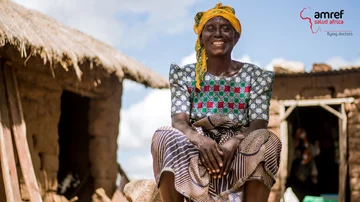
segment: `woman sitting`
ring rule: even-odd
[[[162,127],[154,132],[151,148],[153,159],[154,174],[159,188],[161,197],[164,202],[181,202],[185,201],[204,202],[216,201],[227,202],[257,201],[266,202],[269,196],[270,190],[275,182],[280,160],[281,143],[277,136],[267,129],[269,117],[269,108],[274,78],[273,72],[265,71],[252,64],[232,60],[231,55],[233,49],[241,36],[241,25],[236,16],[233,8],[218,3],[215,7],[205,12],[199,12],[195,17],[195,24],[194,29],[198,37],[196,44],[197,62],[181,67],[175,64],[171,64],[169,78],[171,94],[171,101],[172,127],[168,126]]]

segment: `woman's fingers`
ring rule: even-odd
[[[215,174],[220,171],[216,158],[214,155],[212,150],[210,149],[208,150],[207,151],[207,156],[209,157],[209,161],[212,166],[212,172]]]
[[[217,143],[216,146],[215,146],[218,153],[222,156],[224,155],[224,154],[219,145]]]
[[[226,175],[228,171],[229,167],[229,165],[232,160],[231,157],[232,159],[231,151],[227,150],[225,147],[221,147],[222,151],[224,152],[223,159],[223,166],[220,172],[219,174],[218,172],[219,177],[218,175],[219,179],[222,175]]]
[[[204,167],[209,168],[207,166],[204,158],[203,155],[199,154],[199,158],[201,162]]]
[[[226,175],[229,169],[230,169],[231,163],[232,163],[234,159],[233,160],[235,152],[233,151],[231,152],[230,152],[229,156],[228,156],[226,164],[224,170],[223,175]]]
[[[222,157],[219,155],[224,155],[223,154],[221,150],[221,154],[219,154],[219,150],[217,145],[216,144],[216,149],[213,150],[212,153],[214,156],[217,162],[217,164],[219,168],[219,169],[223,167],[224,164],[223,163]]]
[[[225,152],[224,157],[224,161],[223,159],[224,163],[222,164],[224,164],[219,174],[220,175],[225,175],[227,172],[227,165],[229,160],[229,156],[228,152]]]
[[[203,156],[204,155],[199,155],[200,157],[200,161],[201,159],[202,164],[207,170],[207,171],[211,176],[212,173],[210,167],[209,168],[208,164]]]
[[[228,159],[229,158],[225,158],[223,164],[224,164],[222,168],[221,169],[220,173],[218,173],[218,176],[219,178],[223,176],[221,175],[225,175],[225,174],[227,170],[226,171],[226,167]]]
[[[218,174],[218,175],[222,175],[224,169],[226,164],[227,158],[227,151],[220,145],[217,146],[218,150],[220,150],[222,153],[222,165],[219,173]]]
[[[220,173],[221,169],[224,165],[223,158],[221,157],[225,154],[224,153],[217,143],[214,140],[205,138],[199,146],[198,145],[199,150],[204,162],[204,164],[208,169],[210,174],[214,175],[214,177],[217,177]]]
[[[212,166],[212,165],[206,152],[202,151],[201,150],[201,154],[204,160],[205,167],[209,170],[209,174],[212,174],[214,169]]]

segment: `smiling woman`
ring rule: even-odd
[[[215,17],[208,21],[205,26],[202,33],[201,42],[207,52],[207,56],[222,56],[230,53],[237,42],[239,38],[239,33],[235,31],[232,27],[230,22],[222,17],[218,16],[220,17]]]
[[[195,23],[194,30],[198,37],[195,47],[197,62],[180,67],[176,64],[171,64],[169,76],[171,92],[171,103],[172,127],[168,126],[162,127],[156,130],[153,136],[151,149],[153,158],[154,173],[160,192],[161,197],[164,202],[181,202],[185,201],[204,202],[241,202],[245,201],[258,202],[267,202],[271,188],[275,182],[280,160],[281,143],[277,136],[267,129],[269,117],[269,108],[274,78],[273,72],[263,70],[253,64],[232,60],[231,53],[241,34],[241,25],[236,16],[233,8],[218,3],[215,7],[205,12],[199,12],[195,17]]]

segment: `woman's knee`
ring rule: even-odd
[[[160,195],[163,201],[180,202],[184,201],[184,199],[182,195],[176,190],[175,185],[175,174],[169,171],[166,171],[162,173],[159,183],[159,187]]]
[[[168,142],[173,140],[178,135],[180,135],[178,131],[175,129],[171,127],[167,126],[163,126],[163,127],[158,128],[154,133],[152,137],[151,148],[152,151],[159,151],[159,148],[167,147],[165,146],[168,145]]]
[[[159,139],[164,140],[171,140],[177,137],[179,137],[185,135],[180,131],[175,128],[168,126],[162,126],[164,127],[159,127],[154,133],[152,138],[153,142]]]
[[[272,139],[272,143],[275,148],[275,154],[273,155],[276,155],[280,157],[280,155],[282,148],[282,143],[280,139],[277,135],[270,131],[270,138]]]
[[[167,126],[162,126],[164,127],[158,127],[160,128],[156,129],[152,137],[152,143],[157,142],[163,139],[169,137],[167,136],[171,135],[171,132],[172,128]]]
[[[246,202],[251,202],[256,201],[261,202],[265,202],[267,201],[271,190],[261,181],[259,180],[252,180],[246,182],[244,187],[245,201]]]

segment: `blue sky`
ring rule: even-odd
[[[329,0],[310,1],[310,0],[297,1],[275,0],[271,1],[261,0],[246,1],[232,0],[226,0],[221,3],[234,7],[243,27],[242,35],[233,52],[233,57],[255,63],[264,68],[270,66],[277,61],[285,61],[301,63],[305,65],[306,70],[310,70],[313,63],[325,62],[336,67],[340,65],[360,65],[360,15],[359,2],[354,0],[341,1]],[[168,77],[169,65],[173,62],[180,64],[193,61],[194,45],[196,37],[193,31],[193,16],[199,11],[204,11],[214,6],[220,1],[206,0],[185,0],[181,1],[169,0],[104,0],[100,1],[90,0],[58,0],[54,1],[38,0],[14,0],[19,3],[47,14],[67,25],[78,29],[112,45],[127,55],[131,56],[165,77]],[[170,124],[170,95],[168,90],[162,90],[146,89],[140,85],[127,81],[122,101],[123,107],[121,114],[118,160],[132,179],[141,178],[152,178],[152,170],[150,148],[152,134],[157,127]],[[311,34],[308,21],[300,19],[300,11],[306,7],[311,7],[311,10],[305,10],[304,15],[312,18],[315,11],[323,12],[344,10],[344,25],[324,25],[320,27],[324,30],[351,30],[354,36],[345,36],[331,37],[323,32]]]
[[[265,65],[274,58],[282,57],[288,60],[295,60],[304,62],[308,69],[313,62],[324,62],[330,58],[336,56],[342,56],[344,59],[351,60],[360,56],[360,50],[356,47],[355,42],[359,42],[360,36],[360,25],[359,2],[355,1],[279,1],[232,1],[228,0],[222,2],[234,7],[241,22],[243,29],[242,36],[234,51],[234,56],[240,56],[246,54],[255,60]],[[117,47],[124,52],[139,59],[155,70],[167,76],[168,67],[169,63],[175,61],[179,62],[186,55],[193,51],[194,44],[196,37],[192,29],[192,21],[182,32],[170,35],[161,33],[144,47],[140,48],[131,47],[127,48]],[[339,11],[344,8],[344,18],[345,24],[334,27],[341,29],[353,30],[354,37],[329,37],[324,33],[320,33],[313,35],[310,31],[308,22],[300,19],[299,14],[302,8],[310,6],[313,11]],[[190,12],[194,15],[197,11],[204,10],[215,5],[217,1],[208,0],[206,1],[200,1],[189,8]]]
[[[241,22],[243,30],[241,38],[234,50],[233,55],[236,58],[240,58],[246,55],[250,57],[251,61],[255,61],[263,67],[269,64],[273,59],[280,58],[290,61],[299,61],[304,63],[306,70],[310,70],[313,63],[324,62],[328,62],[332,59],[341,63],[355,61],[360,58],[360,26],[356,26],[360,23],[360,18],[358,2],[354,1],[341,2],[337,1],[231,1],[229,0],[222,3],[233,6],[236,10],[237,15]],[[192,29],[193,24],[189,23],[183,31],[175,34],[160,34],[145,46],[141,48],[127,48],[122,50],[127,54],[135,57],[139,59],[150,67],[164,76],[168,77],[168,70],[170,62],[176,62],[180,64],[184,57],[190,55],[193,51],[194,44],[196,37]],[[309,23],[301,19],[299,15],[302,8],[311,6],[311,11],[337,11],[344,10],[344,25],[323,26],[323,28],[332,29],[351,30],[354,36],[331,37],[324,33],[312,34],[309,27]],[[124,94],[123,103],[124,107],[130,107],[131,104],[153,92],[143,90],[135,96],[134,94]],[[198,11],[204,10],[215,5],[218,1],[200,1],[189,8],[189,13],[194,15]],[[138,151],[124,149],[119,155],[121,162],[128,162],[126,159],[136,153],[149,153],[149,143]],[[141,162],[147,161],[150,162],[149,156],[141,158]],[[150,177],[152,176],[144,174],[152,172],[147,171],[143,174]],[[311,15],[314,13],[308,12],[303,13]],[[147,131],[151,135],[153,131]],[[147,169],[151,169],[148,163]],[[344,61],[340,61],[340,56]],[[159,107],[164,106],[160,103]],[[163,99],[169,99],[168,96]],[[170,117],[164,117],[166,120]],[[168,110],[169,108],[162,107]],[[356,62],[360,65],[359,61]]]
[[[233,52],[234,57],[240,58],[244,55],[248,55],[252,61],[257,61],[261,66],[265,66],[275,58],[283,58],[290,61],[299,61],[304,63],[307,70],[311,69],[312,64],[316,62],[326,62],[330,59],[336,57],[341,57],[346,61],[350,62],[360,58],[360,48],[355,44],[360,44],[360,25],[359,2],[355,1],[309,1],[240,1],[228,0],[222,2],[235,8],[236,13],[242,24],[243,32],[240,40]],[[159,33],[154,39],[145,46],[140,48],[132,47],[124,48],[118,47],[123,52],[140,60],[154,70],[167,77],[169,64],[173,62],[181,63],[182,58],[190,54],[193,50],[196,37],[192,29],[193,25],[191,21],[183,31],[175,34],[163,34]],[[305,7],[311,7],[311,11],[340,11],[342,8],[345,12],[343,19],[345,23],[342,25],[324,25],[322,29],[332,29],[351,30],[354,36],[331,37],[324,33],[312,34],[307,21],[302,20],[299,16],[300,10]],[[205,10],[215,5],[218,1],[206,0],[208,1],[201,1],[189,7],[189,13],[194,15],[198,11]],[[129,104],[134,101],[129,95]],[[129,105],[124,99],[124,107]],[[306,12],[304,14],[312,15],[314,13]]]

